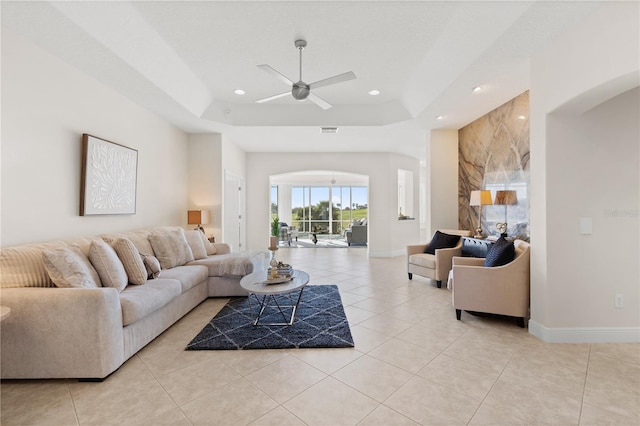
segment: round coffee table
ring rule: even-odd
[[[253,323],[255,325],[282,326],[289,326],[294,323],[296,314],[302,295],[304,288],[309,283],[309,276],[306,272],[298,270],[294,270],[292,274],[292,279],[281,283],[271,284],[267,278],[265,270],[260,270],[252,273],[241,279],[240,283],[243,288],[249,292],[248,301],[252,319],[254,318],[253,309],[251,301],[252,297],[258,302],[258,312]],[[262,316],[266,308],[275,306],[284,319],[284,322],[278,323],[261,323]],[[280,295],[287,295],[290,304],[284,305],[276,298]],[[282,308],[292,308],[291,314],[288,318]],[[297,300],[295,300],[295,292],[298,292],[297,296]]]

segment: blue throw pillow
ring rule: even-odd
[[[507,241],[502,235],[489,249],[484,264],[485,267],[494,267],[506,265],[515,259],[515,248],[513,242]]]
[[[460,240],[460,236],[456,235],[452,235],[436,231],[431,241],[425,249],[424,253],[435,255],[435,250],[445,248],[452,248],[456,246]]]

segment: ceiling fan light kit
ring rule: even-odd
[[[293,81],[270,66],[266,64],[258,65],[258,67],[282,81],[286,84],[291,86],[291,91],[286,92],[260,99],[255,101],[257,103],[264,103],[287,96],[290,92],[295,100],[303,101],[307,98],[320,107],[325,110],[333,106],[312,92],[313,89],[324,87],[355,79],[356,77],[354,73],[350,71],[309,84],[305,83],[302,79],[302,50],[308,45],[305,40],[300,39],[295,41],[295,46],[299,51],[299,81],[294,83]]]

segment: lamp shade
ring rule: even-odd
[[[188,210],[188,224],[196,224],[194,225],[209,224],[209,211],[205,210]]]
[[[498,190],[496,194],[494,202],[495,205],[513,205],[517,204],[517,191],[513,190]]]
[[[491,205],[492,203],[491,196],[491,192],[488,190],[472,190],[470,197],[470,206],[474,206]]]

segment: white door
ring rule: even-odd
[[[223,241],[229,244],[233,251],[240,251],[244,250],[246,244],[245,227],[246,222],[245,213],[244,178],[225,170],[224,202],[223,233]]]

